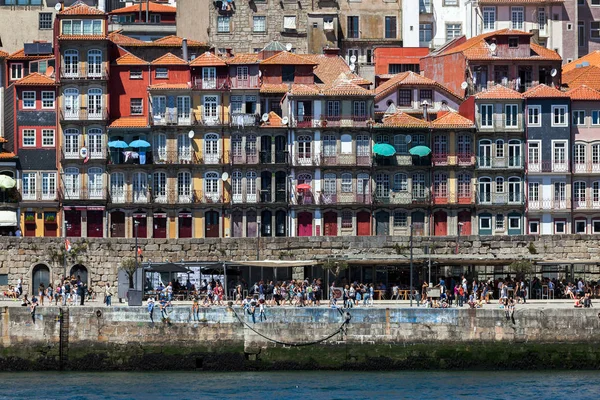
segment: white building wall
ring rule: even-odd
[[[404,0],[402,4],[402,38],[404,47],[419,47],[419,24],[416,22],[419,21],[419,7],[415,6],[415,2]]]

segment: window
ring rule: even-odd
[[[99,19],[95,20],[62,20],[62,35],[102,35],[102,29],[103,21]]]
[[[400,89],[398,93],[398,106],[411,107],[412,105],[412,90],[410,89]]]
[[[22,141],[23,147],[35,147],[36,143],[36,133],[34,129],[24,129],[22,132]]]
[[[528,145],[528,160],[529,164],[536,164],[536,165],[540,163],[540,143],[538,142],[529,142]]]
[[[429,89],[421,89],[419,92],[420,101],[422,102],[424,101],[428,101],[430,105],[431,104],[433,100],[433,91]]]
[[[228,16],[218,16],[217,19],[217,32],[220,33],[229,33],[230,31],[230,17]]]
[[[514,104],[509,104],[505,106],[505,126],[508,128],[514,128],[518,127],[518,105]]]
[[[585,234],[587,230],[587,225],[586,220],[576,220],[575,223],[575,233],[578,234]]]
[[[593,21],[591,22],[590,23],[590,34],[591,38],[600,38],[600,22],[598,21]]]
[[[574,110],[572,116],[573,114],[573,125],[580,126],[585,124],[585,111],[583,110]]]
[[[445,135],[435,135],[434,138],[433,151],[434,155],[442,156],[446,156],[448,152],[448,137]]]
[[[444,0],[444,6],[458,6],[458,1],[460,0]]]
[[[73,128],[64,130],[64,148],[65,158],[79,158],[79,131]]]
[[[344,173],[342,174],[341,175],[341,189],[342,193],[352,193],[352,174],[350,173]]]
[[[42,132],[42,146],[45,147],[51,147],[55,146],[55,131],[52,129],[43,129]]]
[[[133,115],[142,115],[143,113],[143,103],[141,98],[134,98],[130,99],[130,114]]]
[[[495,220],[496,223],[495,228],[498,231],[504,230],[504,215],[502,214],[497,214]]]
[[[500,139],[499,139],[495,141],[496,150],[495,157],[499,158],[503,158],[504,156],[504,141]]]
[[[471,197],[471,175],[467,173],[462,173],[458,175],[458,197],[461,198],[466,198],[470,199]]]
[[[600,233],[600,220],[592,220],[592,232],[593,234],[597,234]]]
[[[503,193],[504,191],[504,178],[502,177],[496,177],[495,182],[495,192],[498,193]]]
[[[191,202],[192,196],[191,173],[186,171],[182,172],[179,172],[177,176],[177,190],[178,198],[179,202]],[[238,172],[241,175],[242,174]],[[240,190],[241,193],[241,187]]]
[[[341,228],[344,229],[351,229],[353,225],[352,222],[353,218],[352,213],[351,211],[344,211],[342,212],[341,223]]]
[[[516,139],[511,139],[508,143],[508,147],[509,167],[521,167],[523,162],[521,155],[521,144],[520,140]]]
[[[509,49],[510,48],[518,48],[519,43],[519,39],[516,37],[510,37],[508,40]]]
[[[40,13],[39,16],[39,30],[45,30],[52,29],[52,13]]]
[[[364,101],[354,101],[353,104],[353,111],[354,109],[353,117],[359,117],[357,118],[365,117],[366,115],[366,102]]]
[[[566,231],[566,222],[564,221],[555,221],[555,233],[558,234],[564,234]]]
[[[385,38],[389,38],[387,39],[394,38],[394,40],[397,36],[397,18],[394,16],[386,16],[385,19]]]
[[[576,143],[574,149],[574,160],[575,164],[579,164],[584,166],[582,167],[585,168],[586,156],[586,148],[585,144],[580,143]]]
[[[539,106],[528,106],[527,110],[528,118],[528,126],[541,126],[541,120],[540,116],[541,112],[541,107]]]
[[[295,74],[295,66],[293,65],[283,65],[282,68],[282,81],[286,83],[292,83],[294,82]]]
[[[43,91],[41,92],[42,102],[42,108],[45,109],[54,109],[55,105],[55,93],[52,91]]]
[[[23,64],[19,63],[11,63],[10,67],[11,73],[11,80],[17,80],[23,78]]]
[[[509,229],[513,229],[516,230],[520,229],[520,222],[521,218],[517,216],[510,216],[508,217],[509,225]]]
[[[95,159],[100,159],[104,157],[103,150],[103,134],[101,129],[97,128],[90,128],[87,133],[87,137],[88,153],[90,158]]]
[[[393,140],[393,144],[396,151],[396,152],[400,154],[404,154],[408,152],[408,145],[406,141],[406,136],[404,135],[395,135]]]
[[[483,27],[484,31],[491,31],[495,30],[496,12],[496,11],[495,7],[483,7]]]
[[[479,219],[480,225],[480,229],[483,230],[487,230],[491,229],[491,217],[489,216],[480,216]]]
[[[283,27],[285,31],[294,31],[297,29],[296,20],[296,16],[284,16],[284,21],[283,19],[284,24]]]
[[[480,121],[481,127],[492,127],[493,125],[493,105],[489,104],[491,105],[480,105],[480,111],[481,117]]]
[[[585,204],[586,198],[586,183],[584,182],[578,181],[580,182],[574,182],[573,187],[573,194],[574,200],[576,203],[580,203],[580,207],[581,205]]]
[[[355,38],[353,39],[359,38],[359,17],[357,16],[348,16],[347,19],[347,37],[350,38]]]
[[[524,14],[524,7],[511,7],[511,25],[512,29],[521,30],[523,30]]]
[[[528,185],[528,201],[532,202],[536,202],[539,201],[539,182],[529,182]]]
[[[412,176],[412,193],[413,199],[418,199],[423,200],[426,198],[426,194],[427,188],[426,190],[425,173],[414,173]]]
[[[599,110],[596,110],[592,111],[592,125],[600,125],[600,112]]]
[[[236,76],[238,80],[248,80],[249,75],[248,72],[248,67],[246,66],[238,66],[236,70]]]
[[[564,127],[568,126],[568,121],[566,117],[567,115],[567,106],[552,106],[552,126],[560,126]]]
[[[166,68],[162,68],[156,68],[155,74],[155,78],[160,79],[167,79],[168,77],[168,69]]]
[[[434,174],[434,194],[436,198],[444,199],[448,197],[448,178],[447,174],[438,172]]]
[[[266,32],[266,17],[264,16],[254,16],[253,19],[253,32],[258,33],[262,33]]]
[[[408,191],[408,183],[406,174],[401,173],[397,173],[394,175],[393,186],[393,191],[397,192],[404,191]]]
[[[161,15],[159,14],[151,14],[150,17],[150,23],[154,24],[158,24],[161,23]]]
[[[408,226],[407,219],[407,213],[403,211],[395,211],[393,215],[393,226],[396,228],[405,228]]]
[[[36,108],[35,104],[36,98],[36,92],[34,91],[24,91],[22,94],[23,108],[26,109],[34,109]]]
[[[328,101],[327,104],[327,116],[330,117],[339,117],[340,115],[340,101]]]
[[[327,157],[331,157],[336,155],[336,143],[337,145],[336,137],[333,135],[327,135],[323,136],[323,155]]]
[[[449,41],[456,38],[461,36],[462,34],[461,24],[460,23],[456,23],[454,24],[446,24],[446,40]]]
[[[471,146],[471,137],[468,135],[458,135],[457,144],[457,152],[460,158],[461,157],[470,156],[472,151]]]
[[[54,199],[56,192],[56,173],[52,172],[42,172],[42,199]]]
[[[389,181],[389,175],[384,173],[377,173],[375,177],[375,195],[379,198],[388,198],[390,190]]]
[[[585,22],[583,21],[578,21],[578,46],[581,47],[585,46]]]
[[[560,172],[564,169],[566,172],[566,142],[553,142],[553,168],[554,172]]]
[[[432,38],[432,33],[433,27],[432,29],[432,24],[428,23],[424,24],[419,24],[419,41],[423,43],[431,42]]]
[[[131,68],[129,72],[129,79],[142,79],[143,75],[142,74],[142,69],[140,68]]]
[[[535,220],[530,220],[529,223],[529,234],[530,234],[534,235],[539,234],[539,221]]]
[[[331,173],[326,173],[328,174],[324,174],[324,178],[323,191],[324,195],[330,195],[328,196],[335,195],[337,192],[337,184],[336,175]]]
[[[509,197],[508,199],[509,203],[521,203],[521,191],[522,193],[521,186],[521,179],[517,177],[510,177],[508,180],[508,187]]]
[[[34,200],[36,197],[36,173],[32,172],[27,173],[22,173],[22,193],[23,199],[28,200]]]

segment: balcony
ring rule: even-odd
[[[306,128],[319,127],[320,125],[320,121],[318,120],[313,120],[313,116],[312,115],[308,115],[304,115],[296,116],[294,117],[292,126],[299,128]]]
[[[76,200],[107,200],[107,192],[105,187],[101,187],[99,188],[62,188],[60,192],[60,197],[63,201]]]
[[[231,89],[259,89],[260,86],[258,76],[254,75],[248,77],[248,79],[240,79],[235,76],[231,78]]]
[[[237,154],[234,152],[231,157],[231,161],[234,165],[257,164],[258,162],[258,153],[255,151],[251,152],[245,152],[237,153]]]
[[[566,199],[552,199],[530,200],[527,201],[527,207],[529,211],[534,211],[538,210],[542,211],[546,210],[550,211],[569,210],[571,209],[571,199],[564,198]]]
[[[126,188],[117,189],[113,188],[108,192],[110,203],[119,204],[172,204],[218,204],[223,202],[223,197],[219,194],[203,194],[201,190],[193,190],[189,188],[162,190],[154,190],[147,188],[134,189]]]
[[[274,197],[273,195],[271,186],[266,188],[267,189],[262,189],[258,191],[260,203],[288,203],[287,195],[287,191],[284,185],[281,189],[276,189]]]
[[[308,154],[296,154],[293,158],[293,165],[296,166],[318,166],[320,163],[320,157]]]
[[[357,156],[354,154],[345,154],[323,155],[322,153],[320,163],[323,166],[370,166],[371,157],[370,155],[364,156]]]
[[[227,75],[218,76],[213,79],[205,79],[197,77],[193,78],[192,85],[192,90],[197,90],[220,91],[229,90],[231,85],[230,84],[229,76]]]
[[[390,191],[389,193],[380,195],[375,194],[374,202],[382,204],[398,204],[407,205],[411,204],[420,205],[429,205],[431,199],[430,195],[427,191],[421,192],[415,191],[414,193],[406,192],[396,192]]]
[[[475,164],[475,158],[473,153],[461,153],[457,154],[443,153],[439,153],[435,154],[432,154],[432,162],[433,166],[453,166],[457,165],[462,166],[471,166]]]
[[[524,157],[490,157],[478,156],[477,159],[477,164],[478,168],[483,169],[523,169],[524,165]]]
[[[522,132],[524,128],[523,127],[523,120],[520,113],[515,121],[511,121],[507,120],[504,116],[499,117],[494,115],[493,118],[484,118],[479,114],[476,119],[477,119],[477,126],[480,131],[491,131],[514,132]],[[481,90],[476,91],[480,92]]]
[[[581,197],[579,198],[575,198],[573,201],[573,210],[596,210],[600,209],[600,199],[585,198]]]
[[[185,149],[181,149],[176,151],[154,150],[152,152],[152,159],[154,164],[166,164],[181,165],[198,164],[200,158],[196,152],[190,148]]]
[[[371,204],[371,194],[343,193],[336,193],[334,194],[321,194],[320,204],[326,205],[345,204],[364,204],[366,205]]]
[[[427,167],[431,166],[431,157],[420,157],[412,156],[409,154],[396,154],[395,156],[389,157],[377,156],[373,157],[373,166],[379,166],[383,167],[394,166],[418,166]]]
[[[297,195],[293,196],[292,203],[295,205],[313,205],[317,204],[317,200],[312,192],[310,191],[305,190],[304,193],[298,193]]]
[[[576,162],[573,167],[574,171],[572,172],[577,173],[600,173],[600,163],[586,162],[582,163],[578,163]]]
[[[18,189],[16,187],[9,189],[0,189],[0,205],[16,205],[21,199],[21,194]]]
[[[230,118],[231,124],[235,127],[242,128],[248,126],[258,126],[260,121],[260,117],[258,114],[246,113],[231,113]]]
[[[241,193],[233,193],[231,199],[232,203],[237,204],[242,204],[247,203],[254,204],[258,202],[258,199],[260,195],[260,191],[258,191],[254,192],[254,193],[243,190],[243,192]]]
[[[536,163],[529,162],[527,165],[527,173],[559,173],[563,174],[569,172],[569,165],[567,161],[561,162],[543,161],[541,162],[534,162]]]
[[[108,70],[101,65],[95,64],[80,63],[76,65],[70,65],[66,64],[62,66],[60,76],[62,80],[79,80],[83,79],[98,80],[107,80],[109,77]]]
[[[165,126],[169,125],[178,126],[187,126],[196,125],[197,121],[195,115],[191,111],[191,109],[179,110],[176,108],[168,108],[163,112],[151,113],[151,124],[155,126]]]
[[[99,149],[93,149],[87,148],[87,157],[82,157],[80,152],[81,148],[79,147],[75,148],[71,148],[66,151],[65,147],[61,147],[61,160],[80,160],[85,162],[95,160],[100,160],[104,161],[107,157],[107,152],[106,148],[102,147],[98,150]]]
[[[364,116],[347,115],[343,116],[321,116],[320,126],[323,127],[367,127],[367,122],[369,119],[369,117],[365,115]]]
[[[498,193],[484,192],[480,192],[477,196],[477,200],[479,205],[522,205],[524,202],[524,197],[522,193],[518,192]]]
[[[75,109],[71,108],[65,108],[60,110],[61,121],[104,121],[108,119],[108,112],[105,107],[101,107],[93,110],[89,110],[86,108]]]

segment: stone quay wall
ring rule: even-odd
[[[71,307],[63,319],[68,322],[68,341],[60,358],[61,328],[59,320],[61,309],[54,307],[39,308],[34,320],[26,308],[5,307],[0,310],[0,370],[43,370],[60,368],[78,370],[162,370],[171,369],[194,370],[345,369],[483,368],[488,369],[519,368],[527,369],[548,368],[600,368],[600,317],[595,309],[537,309],[517,308],[514,322],[506,319],[504,311],[492,306],[486,309],[362,308],[349,310],[350,322],[344,325],[347,316],[335,309],[315,308],[267,308],[267,321],[253,323],[251,317],[239,308],[213,307],[201,310],[196,322],[189,307],[175,307],[170,314],[170,323],[161,322],[160,311],[155,310],[153,324],[145,307],[115,307],[111,308]]]
[[[155,261],[248,261],[257,259],[284,260],[324,260],[330,257],[339,257],[349,260],[407,260],[409,256],[409,238],[401,236],[373,236],[369,237],[305,237],[271,238],[168,239],[139,239],[139,245],[143,250],[143,259]],[[428,257],[425,253],[430,250],[434,257],[485,258],[496,260],[520,258],[555,260],[600,260],[599,235],[554,235],[550,236],[469,236],[460,238],[459,254],[455,255],[457,237],[413,237],[414,256],[416,260]],[[0,274],[8,274],[9,284],[15,284],[19,278],[23,279],[25,291],[29,291],[33,268],[40,263],[49,267],[52,283],[63,274],[63,260],[52,260],[49,251],[63,249],[64,243],[63,238],[0,237]],[[68,259],[67,274],[73,265],[80,263],[88,269],[90,285],[98,289],[107,282],[116,283],[119,264],[123,258],[134,256],[135,239],[119,239],[71,238],[72,247],[86,247],[85,251],[79,252],[76,260]]]

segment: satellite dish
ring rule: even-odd
[[[552,77],[555,77],[556,76],[558,71],[556,70],[558,69],[554,68],[550,71],[552,72],[550,73]]]
[[[228,180],[229,176],[228,172],[223,172],[221,177],[222,181],[226,181]]]
[[[80,150],[80,157],[82,158],[86,158],[88,154],[87,148],[86,147],[82,147]]]
[[[356,55],[352,55],[350,58],[350,63],[353,64],[357,61],[357,59]]]
[[[192,130],[190,130],[188,134],[188,136],[191,140],[192,139],[194,138],[195,132]]]
[[[468,85],[468,83],[467,82],[463,82],[461,83],[461,87],[463,90],[467,89]]]
[[[287,125],[289,121],[288,117],[283,117],[282,119],[282,123],[285,125]]]
[[[496,51],[497,45],[495,43],[491,43],[489,46],[492,53],[494,53]]]
[[[351,72],[355,72],[356,67],[354,63],[352,65],[351,63],[349,67]]]
[[[292,49],[292,45],[291,43],[287,43],[286,45],[286,49],[289,53]]]
[[[269,119],[269,115],[266,113],[265,112],[262,116],[262,118],[261,118],[263,122],[267,122]]]
[[[410,135],[406,135],[405,138],[405,142],[406,144],[410,144],[412,141],[412,136]]]
[[[60,12],[62,8],[62,4],[61,3],[57,3],[54,7],[57,12]]]

